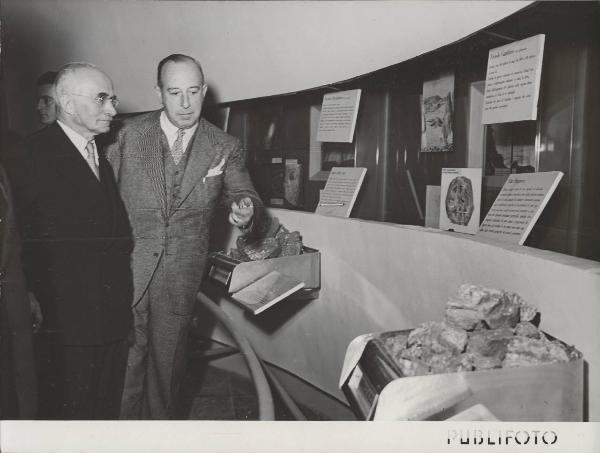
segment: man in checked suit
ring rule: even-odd
[[[23,230],[26,279],[32,300],[41,307],[42,321],[36,347],[39,389],[39,417],[46,419],[118,419],[128,351],[128,337],[132,328],[131,304],[133,287],[130,259],[133,246],[130,225],[109,164],[96,151],[95,136],[108,131],[114,115],[117,101],[110,78],[98,68],[88,63],[71,63],[61,69],[55,83],[58,113],[57,121],[32,136],[27,146],[26,166],[14,181],[17,206],[17,216]]]
[[[180,382],[184,371],[188,330],[205,266],[211,221],[221,202],[230,210],[229,222],[248,233],[260,231],[262,210],[260,200],[254,189],[245,166],[245,155],[238,141],[200,117],[203,102],[207,87],[201,66],[196,60],[186,55],[174,54],[163,59],[158,66],[156,91],[165,109],[126,119],[115,140],[107,149],[107,156],[112,165],[133,227],[135,246],[133,255],[135,339],[129,355],[121,417],[125,419],[168,419],[174,417]]]

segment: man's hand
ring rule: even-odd
[[[229,216],[229,222],[233,225],[239,228],[244,229],[248,227],[251,221],[254,214],[254,208],[252,200],[248,197],[244,197],[237,203],[234,201],[231,206],[231,212]]]
[[[33,333],[36,333],[40,331],[43,320],[43,317],[40,305],[38,301],[32,292],[28,292],[29,299],[30,303],[30,307],[32,315]]]

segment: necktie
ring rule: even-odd
[[[95,157],[95,142],[92,140],[87,143],[86,148],[87,156],[86,160],[90,168],[99,181],[99,169]]]
[[[182,157],[184,153],[183,145],[184,129],[178,129],[176,139],[173,144],[171,151],[171,154],[177,166]]]

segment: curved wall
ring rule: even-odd
[[[170,53],[188,53],[202,60],[215,101],[223,102],[302,90],[354,77],[407,59],[452,42],[495,22],[532,2],[446,1],[234,1],[30,0],[2,0],[2,56],[11,127],[20,132],[36,127],[34,112],[35,81],[38,75],[47,70],[57,68],[69,61],[87,60],[98,64],[113,77],[117,93],[122,100],[118,110],[125,112],[150,110],[159,107],[154,91],[156,63]]]
[[[318,299],[307,302],[284,301],[256,317],[249,316],[233,302],[222,298],[221,306],[241,328],[264,359],[291,371],[322,389],[344,400],[337,386],[347,344],[355,337],[368,332],[412,328],[425,320],[442,320],[446,299],[463,283],[472,283],[516,292],[529,302],[535,304],[542,313],[541,329],[581,350],[589,367],[589,420],[600,422],[600,330],[597,323],[600,318],[600,263],[527,247],[504,245],[469,236],[430,229],[350,219],[342,219],[284,210],[271,210],[287,229],[301,231],[305,245],[319,249],[322,254],[322,288]],[[215,338],[225,339],[221,332],[216,331]]]

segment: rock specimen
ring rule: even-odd
[[[459,289],[456,295],[449,298],[446,305],[446,321],[450,324],[468,330],[473,330],[479,323],[484,323],[491,329],[503,327],[515,327],[519,321],[530,321],[535,318],[537,310],[528,304],[516,294],[475,285],[463,284]]]
[[[270,218],[264,234],[258,239],[242,235],[237,238],[236,244],[237,248],[230,249],[229,256],[240,261],[254,261],[285,256],[298,255],[302,253],[302,239],[300,233],[296,231],[290,232],[281,224],[277,218]]]
[[[508,343],[514,335],[513,329],[509,327],[502,327],[497,329],[479,329],[469,333],[468,344],[466,350],[471,353],[477,356],[492,359],[496,362],[501,363],[505,356]]]
[[[410,332],[407,342],[407,346],[417,346],[426,347],[435,351],[463,352],[467,341],[467,333],[463,330],[447,324],[443,322],[426,322]]]
[[[450,297],[446,305],[445,319],[441,322],[431,321],[423,323],[408,334],[399,331],[397,335],[388,335],[381,341],[403,376],[410,376],[524,366],[546,363],[562,363],[581,358],[581,353],[574,348],[556,340],[548,338],[535,324],[541,318],[536,308],[528,304],[517,294],[475,285],[462,285],[455,296]]]
[[[540,337],[536,338],[517,336],[511,339],[507,346],[506,355],[503,364],[504,367],[515,367],[535,365],[546,363],[563,363],[580,357],[579,353],[575,350],[564,345],[556,341],[549,340],[544,334],[540,332]]]

